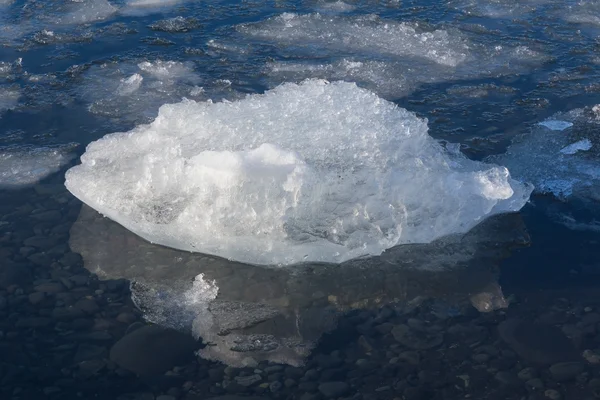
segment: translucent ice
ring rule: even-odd
[[[559,3],[555,0],[524,0],[517,2],[510,0],[453,0],[450,4],[470,15],[485,16],[495,18],[507,18],[522,19],[534,12],[543,8],[546,4]]]
[[[578,141],[567,146],[559,151],[563,154],[574,154],[578,152],[579,151],[586,151],[591,149],[592,148],[592,144],[590,140],[588,139],[585,139]]]
[[[591,109],[576,109],[566,113],[559,113],[547,120],[532,126],[531,131],[517,138],[505,154],[492,157],[488,160],[504,165],[510,169],[515,178],[533,183],[538,193],[549,193],[561,199],[566,199],[572,196],[587,198],[595,198],[600,191],[600,168],[598,168],[598,151],[597,153],[599,119],[596,108]]]
[[[372,15],[360,16],[325,15],[317,13],[303,15],[290,13],[285,13],[257,23],[240,25],[237,30],[254,41],[259,40],[273,43],[287,60],[268,64],[266,68],[267,85],[271,87],[291,79],[297,81],[308,78],[317,78],[356,82],[359,86],[375,91],[385,98],[394,99],[410,93],[423,84],[498,76],[525,71],[546,61],[548,57],[541,52],[526,46],[496,45],[482,41],[482,35],[460,31],[454,28],[433,29],[418,23],[400,22]]]
[[[280,83],[288,81],[301,81],[308,78],[318,78],[332,80],[342,80],[356,83],[363,87],[376,92],[382,97],[390,99],[399,98],[412,92],[417,87],[417,80],[407,79],[407,70],[400,64],[394,64],[389,62],[368,60],[356,61],[349,59],[342,60],[326,64],[306,62],[271,62],[267,64],[266,71],[273,83]],[[429,71],[433,70],[436,66],[432,67]]]
[[[120,13],[126,15],[138,16],[143,15],[150,14],[163,11],[177,4],[182,2],[186,0],[127,0],[122,8],[121,7]]]
[[[76,4],[75,9],[69,12],[64,16],[58,19],[58,23],[73,23],[77,24],[88,23],[96,21],[103,20],[112,15],[117,11],[117,8],[106,0],[86,0],[84,1],[73,2]]]
[[[70,227],[69,244],[72,251],[81,254],[85,268],[103,279],[126,279],[132,282],[131,295],[147,321],[198,335],[207,346],[198,352],[201,357],[220,361],[232,366],[243,367],[250,356],[256,362],[267,361],[301,365],[323,334],[335,328],[339,317],[348,311],[379,310],[387,304],[398,310],[412,310],[425,299],[436,299],[431,306],[433,312],[441,318],[455,316],[468,297],[482,312],[505,306],[503,294],[497,283],[499,262],[510,254],[511,250],[528,244],[529,240],[523,221],[518,214],[493,216],[465,234],[452,235],[430,243],[399,246],[379,257],[352,260],[342,264],[307,264],[276,268],[247,265],[196,253],[190,253],[151,244],[84,205],[75,223]]]
[[[20,97],[20,92],[17,88],[13,87],[4,87],[0,86],[0,119],[1,115],[5,110],[14,108],[17,104]]]
[[[8,147],[0,148],[0,188],[16,188],[37,183],[42,179],[56,172],[74,158],[74,154],[72,152],[74,145],[66,145],[59,147],[44,147],[40,148],[22,147]]]
[[[553,120],[547,120],[539,123],[539,125],[543,126],[551,130],[556,131],[561,131],[566,129],[572,126],[573,125],[572,123],[567,121]]]
[[[355,10],[356,6],[344,2],[340,0],[336,1],[318,1],[317,7],[320,11],[329,12],[349,12]]]
[[[67,172],[65,185],[72,193],[90,206],[148,240],[171,247],[211,254],[255,264],[291,264],[307,261],[339,262],[364,255],[375,255],[399,243],[428,242],[444,235],[466,231],[490,215],[519,210],[528,199],[531,188],[511,179],[505,168],[469,160],[458,154],[449,154],[427,134],[427,123],[412,114],[351,83],[310,80],[300,85],[285,84],[262,95],[253,95],[237,102],[199,103],[189,100],[162,107],[155,121],[128,132],[112,134],[90,144],[81,159],[82,163]]]
[[[170,61],[155,60],[136,63],[108,63],[90,68],[83,76],[83,84],[78,90],[78,94],[88,103],[91,112],[117,119],[140,123],[146,122],[155,117],[159,106],[167,102],[175,102],[186,96],[193,96],[191,92],[200,81],[193,68],[193,64]]]
[[[256,37],[275,39],[282,43],[311,42],[330,49],[341,49],[348,51],[365,53],[386,54],[396,56],[416,56],[428,59],[442,65],[455,66],[464,61],[470,49],[464,39],[452,34],[445,30],[437,30],[430,32],[421,32],[412,24],[401,22],[381,20],[377,16],[371,15],[360,17],[331,17],[317,13],[304,15],[289,13],[284,13],[257,24],[241,25],[238,29],[243,33]]]
[[[191,30],[195,29],[199,27],[198,21],[194,18],[186,18],[180,16],[176,17],[158,21],[154,23],[149,26],[151,30],[157,31],[161,31],[173,33],[178,32],[187,32]]]
[[[598,13],[600,12],[600,4],[594,0],[589,1],[582,0],[566,6],[566,9],[561,11],[560,16],[569,22],[575,23],[596,25],[600,25],[600,18]]]

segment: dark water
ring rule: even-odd
[[[518,3],[495,1],[358,1],[343,3],[287,1],[183,1],[139,8],[125,2],[16,1],[0,5],[0,399],[206,399],[221,396],[288,399],[589,399],[600,398],[600,272],[597,180],[565,200],[536,192],[520,213],[491,218],[466,235],[451,236],[429,244],[401,246],[376,257],[334,265],[303,265],[292,268],[257,267],[151,245],[79,202],[64,187],[64,172],[78,161],[87,144],[111,132],[127,130],[155,118],[159,106],[186,97],[198,100],[236,100],[248,93],[261,93],[283,82],[315,78],[352,80],[428,120],[433,138],[461,144],[461,152],[476,160],[503,153],[518,135],[529,132],[534,124],[556,113],[599,104],[598,2],[540,1]],[[276,19],[283,13],[309,14],[317,12],[335,22],[325,23],[313,14],[290,31]],[[384,24],[411,23],[416,35],[390,38]],[[420,34],[441,31],[451,39],[441,45],[419,43]],[[122,95],[120,84],[135,74],[143,75],[144,85]],[[368,36],[353,37],[351,23],[360,20]],[[448,50],[446,63],[429,52]],[[588,135],[595,144],[597,127],[590,122]],[[587,160],[598,162],[594,150]]]

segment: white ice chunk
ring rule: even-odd
[[[136,73],[127,78],[121,79],[121,83],[117,89],[117,94],[121,96],[129,95],[133,93],[139,89],[143,81],[143,77],[138,73]]]
[[[566,129],[572,126],[573,125],[572,123],[567,121],[553,120],[547,120],[539,123],[537,124],[547,128],[554,131],[561,131]]]
[[[211,254],[255,264],[292,264],[304,261],[339,262],[363,255],[374,255],[400,243],[427,242],[448,234],[465,232],[488,216],[520,209],[528,199],[531,187],[512,180],[505,168],[469,160],[461,155],[447,153],[441,145],[427,134],[427,122],[351,83],[310,80],[299,85],[285,84],[262,95],[252,95],[235,102],[197,102],[189,100],[161,107],[158,117],[152,124],[139,126],[130,132],[112,134],[90,144],[81,159],[82,163],[66,173],[66,186],[72,193],[90,206],[148,240],[171,247]]]
[[[585,139],[578,141],[567,146],[560,150],[561,153],[571,155],[576,153],[579,151],[586,151],[591,149],[592,148],[592,144],[590,140],[588,139]]]
[[[60,146],[62,147],[22,148],[19,147],[15,148],[8,147],[0,148],[0,187],[5,189],[16,188],[37,183],[42,179],[56,172],[68,163],[75,157],[72,151],[73,145]]]

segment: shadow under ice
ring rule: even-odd
[[[185,252],[151,244],[84,205],[78,219],[71,229],[70,245],[73,251],[81,254],[86,268],[104,279],[130,279],[133,299],[150,322],[190,333],[201,339],[206,346],[198,351],[200,356],[235,366],[251,365],[264,360],[295,365],[302,364],[323,334],[334,330],[340,316],[352,310],[377,309],[387,305],[400,308],[420,303],[424,299],[439,299],[450,306],[470,301],[479,311],[490,311],[507,305],[498,284],[499,262],[514,249],[529,244],[529,237],[519,214],[507,214],[489,218],[464,235],[452,235],[427,244],[402,245],[388,250],[380,256],[353,260],[340,264],[301,264],[288,267],[266,267],[243,264],[203,254]]]

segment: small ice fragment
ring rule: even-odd
[[[74,144],[70,144],[57,147],[27,148],[18,148],[8,147],[0,148],[0,188],[4,189],[17,188],[34,184],[54,173],[67,164],[76,156],[73,153]]]
[[[13,87],[0,87],[0,114],[5,110],[11,109],[15,107],[18,103],[20,97],[20,93],[18,89]]]
[[[129,95],[138,90],[142,83],[143,78],[140,74],[136,73],[128,78],[121,80],[121,83],[117,89],[117,94],[121,96]]]
[[[572,126],[573,125],[572,123],[567,121],[553,120],[547,120],[539,123],[537,124],[545,127],[551,130],[557,131],[561,131],[566,129]]]
[[[586,151],[591,149],[592,148],[592,144],[590,140],[588,139],[584,139],[577,142],[571,144],[567,146],[560,150],[560,153],[570,155],[577,153],[579,151]]]

